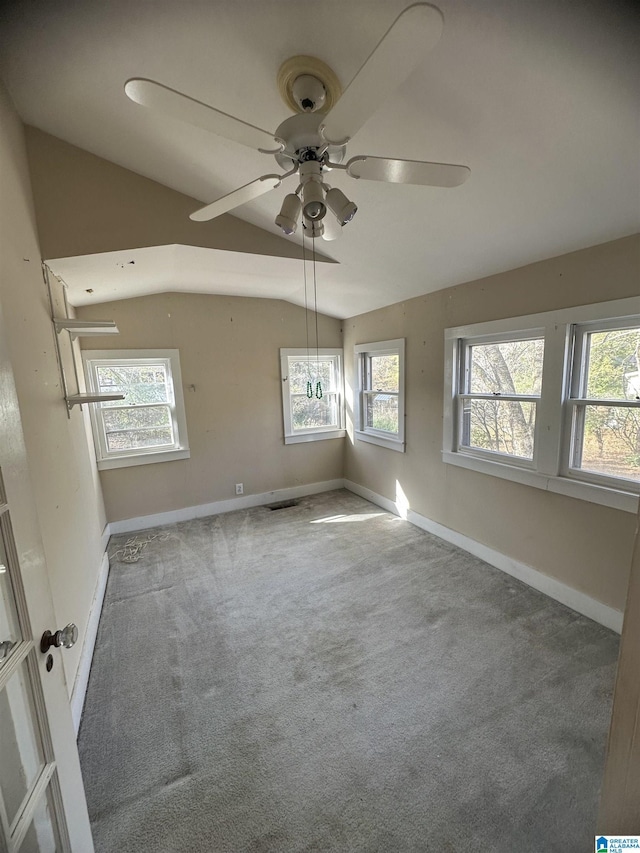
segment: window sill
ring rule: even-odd
[[[285,435],[284,442],[286,445],[330,439],[340,438],[344,438],[346,434],[346,430],[342,429],[334,430],[319,432],[307,433],[303,433],[292,435]]]
[[[129,467],[190,458],[190,451],[187,447],[186,449],[175,450],[108,458],[97,462],[97,466],[98,470],[105,470],[123,467]]]
[[[636,514],[639,506],[639,496],[634,493],[584,482],[566,477],[547,475],[499,462],[487,460],[457,452],[442,451],[443,462],[544,490]]]
[[[399,439],[387,437],[380,435],[356,430],[355,435],[356,439],[400,452],[405,452],[405,443]]]

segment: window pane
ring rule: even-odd
[[[289,371],[289,388],[291,394],[307,394],[307,383],[311,382],[313,393],[315,394],[317,382],[321,382],[322,390],[324,394],[335,391],[333,386],[334,364],[333,359],[316,359],[312,357],[308,359],[289,359],[288,365]]]
[[[533,459],[536,404],[532,402],[518,402],[499,400],[480,400],[470,399],[464,401],[462,428],[462,446],[493,451],[527,459]]]
[[[371,374],[371,381],[370,390],[398,392],[399,384],[399,354],[388,354],[386,355],[373,355],[369,358]]]
[[[635,408],[599,406],[575,407],[574,428],[583,434],[583,442],[575,441],[576,455],[573,462],[573,467],[607,475],[640,481],[640,409]]]
[[[322,399],[310,398],[305,395],[291,396],[292,424],[294,430],[333,426],[338,426],[337,413],[337,399],[335,394],[325,395]]]
[[[32,788],[44,765],[44,757],[36,720],[31,693],[31,687],[25,661],[10,678],[4,690],[0,691],[0,766],[2,770],[0,784],[9,822],[15,818],[23,801]]]
[[[12,646],[22,639],[18,621],[17,610],[9,570],[2,529],[0,527],[0,667],[8,657]]]
[[[61,850],[55,819],[55,814],[51,798],[50,788],[48,788],[46,794],[36,808],[32,822],[19,849],[19,853],[56,853]]]
[[[162,364],[155,365],[120,365],[96,366],[96,372],[100,393],[121,393],[125,395],[125,400],[101,404],[105,407],[116,407],[126,405],[146,404],[160,402],[170,402],[170,397],[168,387],[168,379],[166,365]]]
[[[541,394],[544,347],[544,339],[524,340],[498,343],[480,344],[469,347],[469,380],[468,393],[490,393],[536,395]]]
[[[107,433],[127,430],[160,427],[167,427],[171,430],[171,421],[170,408],[166,405],[141,408],[127,408],[111,409],[103,411],[103,419]]]
[[[398,398],[396,395],[384,394],[366,394],[366,426],[370,428],[396,434],[398,433]]]
[[[168,446],[174,445],[172,428],[168,428],[127,430],[106,434],[107,446],[108,451],[132,450],[140,448]]]
[[[109,409],[103,411],[107,447],[109,451],[130,450],[152,446],[159,446],[174,445],[174,434],[169,406],[152,406],[154,407]]]
[[[587,334],[587,372],[585,397],[600,399],[614,399],[618,400],[635,399],[640,396],[640,329],[614,330]]]

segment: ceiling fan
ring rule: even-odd
[[[263,175],[192,213],[189,218],[197,222],[210,220],[280,186],[283,180],[298,174],[299,184],[296,190],[286,196],[275,222],[288,235],[295,234],[301,212],[305,234],[313,238],[336,239],[342,227],[353,218],[358,208],[340,189],[327,183],[324,177],[333,170],[343,171],[351,178],[429,186],[452,187],[462,184],[471,172],[467,166],[364,155],[353,156],[344,163],[347,144],[375,111],[407,77],[439,39],[443,28],[443,15],[437,7],[424,3],[416,3],[408,7],[397,17],[343,93],[335,73],[323,62],[313,57],[296,56],[282,64],[278,76],[278,85],[285,102],[296,112],[271,133],[152,80],[135,78],[125,84],[125,93],[133,101],[274,157],[284,173]],[[325,217],[329,209],[334,217]]]

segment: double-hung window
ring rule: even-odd
[[[458,448],[481,455],[485,454],[509,457],[511,461],[524,464],[533,462],[536,448],[536,434],[537,412],[541,394],[544,351],[544,336],[538,329],[526,333],[464,339],[459,340],[460,353],[458,361],[460,369],[458,419],[457,428]]]
[[[640,491],[640,299],[632,298],[445,330],[445,381],[443,458],[445,462],[540,488],[636,513]]]
[[[404,338],[387,341],[356,345],[355,350],[358,385],[356,400],[355,423],[355,438],[361,440],[403,452],[405,448],[404,433],[404,367],[405,345]]]
[[[569,437],[568,470],[575,476],[608,485],[615,485],[623,477],[640,483],[640,322],[621,324],[618,319],[605,323],[599,322],[574,326],[572,374],[567,416],[567,432]]]
[[[320,349],[284,348],[280,350],[284,431],[285,444],[344,437],[344,410],[342,349]]]
[[[99,469],[136,465],[187,458],[189,454],[178,350],[130,350],[126,351],[84,351],[83,356],[86,380],[89,390],[96,394],[124,394],[124,400],[98,402],[90,405],[92,427]]]

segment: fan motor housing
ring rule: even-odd
[[[320,159],[307,156],[309,152],[317,151],[326,148],[327,143],[321,138],[320,129],[325,117],[324,113],[310,112],[295,114],[281,123],[275,132],[275,136],[284,141],[287,152],[296,152],[297,160],[295,161],[284,152],[274,155],[281,168],[288,170],[297,162],[307,159]],[[332,162],[341,162],[345,152],[346,146],[337,146],[331,145],[327,150]]]

